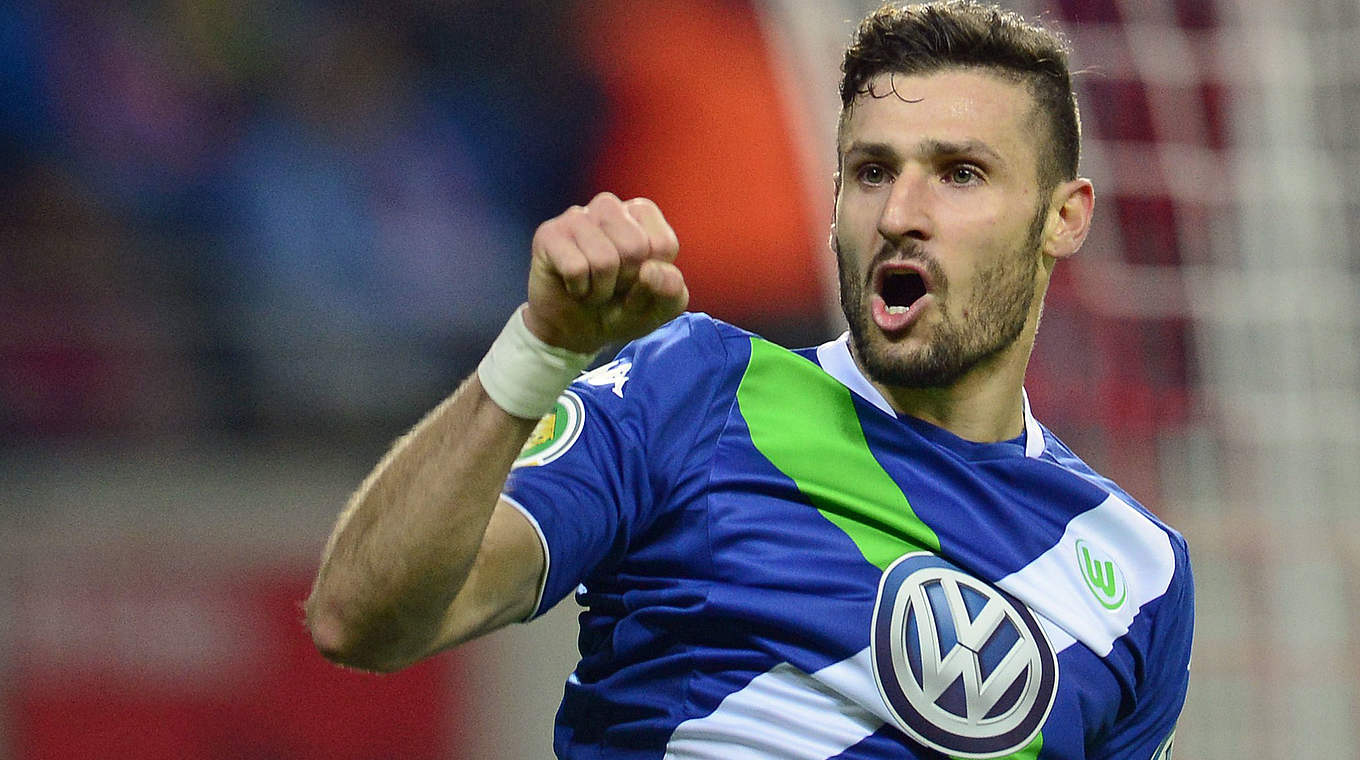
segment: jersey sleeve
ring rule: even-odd
[[[1187,695],[1194,620],[1194,592],[1187,548],[1183,538],[1174,534],[1172,544],[1176,562],[1175,575],[1156,613],[1154,629],[1144,661],[1144,677],[1140,680],[1134,709],[1118,722],[1098,752],[1090,754],[1093,760],[1163,760],[1170,758],[1175,729]]]
[[[546,612],[598,568],[622,557],[631,539],[675,504],[668,494],[694,457],[695,444],[705,427],[715,424],[710,408],[715,391],[728,371],[727,351],[716,322],[702,314],[685,314],[649,335],[624,347],[612,361],[579,377],[559,399],[554,411],[544,418],[517,459],[502,496],[531,520],[544,545],[546,568],[533,618]]]

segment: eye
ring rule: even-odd
[[[857,178],[860,183],[869,186],[879,186],[885,184],[890,181],[890,175],[881,165],[875,164],[866,164],[857,171]]]
[[[951,168],[946,175],[946,179],[948,183],[958,185],[968,185],[975,184],[982,181],[982,176],[980,171],[976,167],[969,165],[958,165]]]

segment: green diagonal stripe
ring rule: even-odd
[[[844,386],[810,362],[778,346],[753,337],[749,363],[737,393],[739,407],[756,449],[793,481],[812,505],[853,540],[867,561],[883,570],[905,552],[919,550],[940,551],[937,535],[916,516],[901,489],[884,470],[868,447],[850,393]]]
[[[759,339],[752,339],[751,358],[737,393],[739,407],[756,449],[793,481],[811,504],[852,539],[867,561],[883,570],[905,552],[924,550],[939,553],[939,540],[934,531],[916,516],[902,490],[885,471],[869,449],[848,389],[810,362],[786,350]],[[1035,760],[1043,745],[1042,733],[1021,750],[1008,756],[1006,760]]]

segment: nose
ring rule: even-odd
[[[933,233],[933,220],[930,212],[928,179],[920,173],[908,170],[901,173],[895,180],[882,208],[878,222],[878,231],[886,239],[892,241],[908,239],[923,241],[930,239]]]

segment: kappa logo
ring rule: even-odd
[[[625,359],[617,359],[583,374],[577,379],[590,385],[599,387],[612,385],[613,393],[621,399],[623,396],[623,388],[628,379],[628,374],[632,367],[632,361]]]
[[[898,728],[925,745],[949,755],[971,758],[996,758],[1017,752],[1033,741],[1049,715],[1057,691],[1058,671],[1056,654],[1034,614],[1014,597],[968,574],[942,558],[919,551],[899,557],[883,574],[875,606],[871,634],[872,663],[879,691]]]
[[[570,390],[566,390],[557,400],[552,411],[541,418],[514,462],[512,468],[543,465],[553,461],[569,450],[579,437],[584,427],[585,411],[580,397]]]
[[[1111,557],[1084,541],[1078,540],[1076,544],[1077,561],[1083,578],[1088,588],[1104,608],[1111,611],[1118,610],[1124,603],[1127,598],[1127,584],[1123,572]]]

